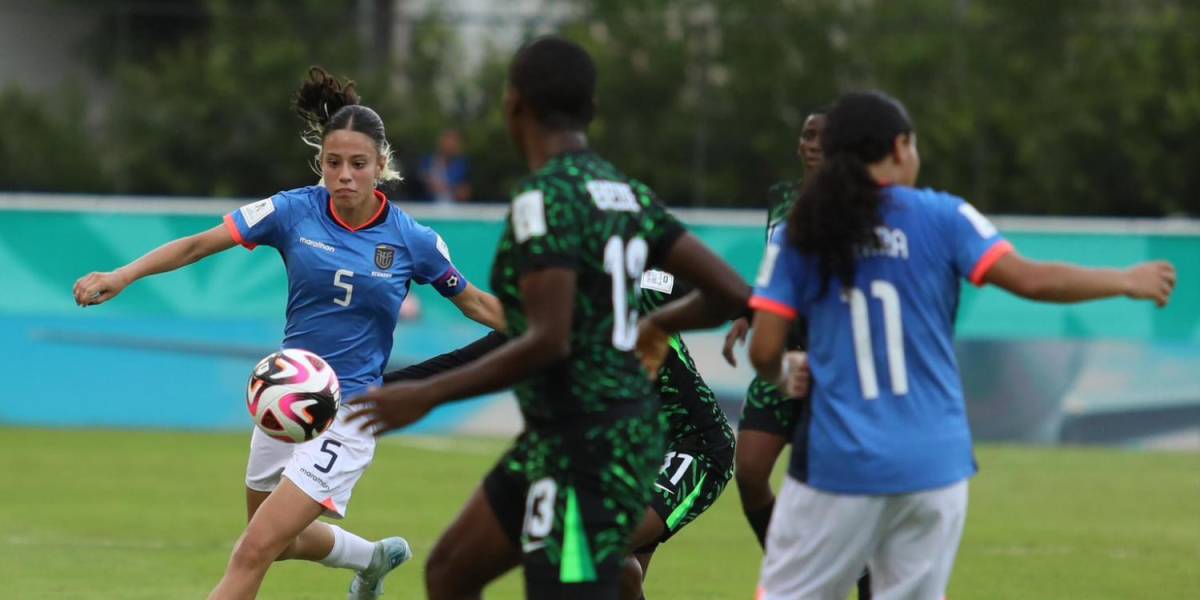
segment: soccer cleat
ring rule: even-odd
[[[411,549],[407,541],[401,537],[389,537],[375,543],[375,547],[370,566],[358,572],[351,584],[348,597],[349,600],[373,600],[381,596],[383,592],[383,580],[386,575],[412,557]]]

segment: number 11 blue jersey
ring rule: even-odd
[[[787,242],[787,227],[777,229],[766,250],[750,306],[792,319],[802,314],[809,322],[809,361],[814,383],[810,417],[797,426],[789,474],[815,488],[834,493],[879,495],[914,492],[948,486],[976,473],[961,384],[953,348],[953,330],[962,278],[980,285],[987,270],[1013,248],[987,219],[960,198],[940,192],[894,186],[882,189],[882,225],[876,229],[880,247],[859,250],[853,287],[845,290],[834,277],[823,295],[816,257],[803,254]]]

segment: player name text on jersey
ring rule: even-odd
[[[859,247],[859,253],[862,258],[883,257],[908,260],[909,256],[907,237],[903,230],[898,228],[892,229],[882,226],[878,226],[875,231],[879,241],[879,246],[874,248],[864,247]]]

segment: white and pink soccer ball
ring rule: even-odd
[[[254,423],[265,433],[278,440],[291,443],[299,443],[311,440],[326,431],[334,421],[341,402],[341,392],[338,379],[333,369],[325,360],[313,353],[300,349],[286,349],[271,354],[259,361],[250,377],[247,390],[247,408]]]

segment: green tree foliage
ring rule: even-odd
[[[116,186],[121,192],[190,195],[264,196],[287,186],[296,186],[315,181],[306,164],[312,152],[298,139],[302,124],[290,109],[291,98],[310,64],[322,64],[335,73],[345,72],[362,56],[353,31],[342,25],[353,3],[323,0],[242,2],[211,0],[212,30],[185,40],[152,60],[125,64],[119,69],[108,134]]]
[[[112,191],[103,173],[97,150],[91,143],[84,121],[84,96],[79,90],[69,87],[48,98],[24,93],[14,87],[0,91],[0,114],[4,115],[6,125],[0,139],[0,188],[23,191],[90,192],[104,192]]]
[[[989,3],[966,0],[913,0],[904,2],[825,0],[608,1],[583,2],[587,19],[566,29],[593,49],[601,69],[601,126],[596,133],[597,144],[671,200],[707,205],[758,206],[770,181],[798,174],[794,140],[805,113],[851,88],[879,88],[905,101],[917,122],[924,159],[922,183],[960,193],[990,212],[1042,214],[1104,214],[1127,215],[1200,214],[1200,203],[1191,192],[1200,171],[1189,166],[1200,160],[1200,79],[1199,7],[1191,3],[1072,0]]]
[[[1182,0],[1009,0],[906,0],[560,0],[567,17],[549,27],[583,43],[594,55],[600,71],[599,114],[591,135],[595,146],[627,171],[652,185],[670,205],[759,207],[771,182],[800,175],[795,140],[806,113],[852,88],[880,88],[904,100],[916,121],[924,161],[922,183],[956,192],[992,213],[1145,215],[1200,214],[1200,200],[1192,192],[1200,180],[1200,77],[1200,5]],[[85,136],[77,116],[10,92],[0,102],[28,116],[20,131],[44,129],[48,140],[79,135],[81,148],[102,147],[103,173],[62,153],[25,151],[48,159],[54,170],[86,172],[94,187],[69,184],[70,189],[143,193],[257,196],[313,180],[306,166],[311,151],[298,141],[299,122],[288,109],[291,94],[310,63],[358,79],[365,101],[383,114],[394,146],[409,174],[445,127],[463,130],[478,197],[500,200],[525,169],[504,128],[501,104],[510,46],[485,47],[482,61],[468,59],[477,45],[497,42],[458,36],[458,17],[434,12],[408,24],[407,34],[391,41],[393,54],[370,37],[380,29],[363,7],[396,6],[383,2],[311,0],[171,0],[171,35],[137,34],[113,70],[114,99],[98,135]],[[25,180],[0,170],[0,186],[31,185]],[[403,11],[378,18],[408,19]],[[4,152],[19,142],[5,139]]]

